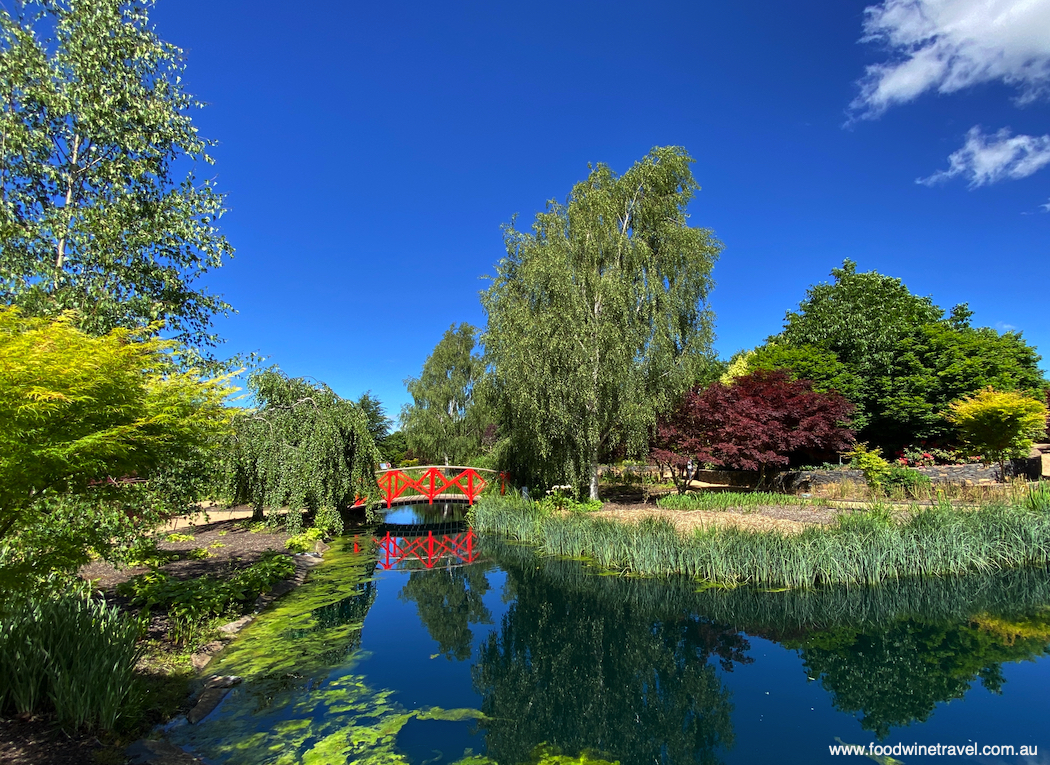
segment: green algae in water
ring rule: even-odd
[[[326,554],[325,564],[312,570],[310,579],[249,625],[214,662],[210,672],[243,676],[245,682],[233,689],[217,710],[198,726],[184,726],[171,732],[171,739],[216,763],[255,763],[323,765],[346,762],[374,765],[403,765],[409,761],[397,751],[396,737],[411,719],[457,721],[485,719],[480,710],[429,708],[408,711],[391,699],[395,691],[371,687],[364,676],[352,672],[363,656],[360,650],[361,628],[376,594],[373,550],[358,553],[333,549]]]

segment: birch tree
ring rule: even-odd
[[[402,428],[409,448],[427,464],[442,461],[446,464],[462,464],[479,454],[486,421],[482,410],[475,400],[475,389],[485,369],[481,355],[475,352],[477,328],[462,322],[459,327],[451,326],[424,364],[420,377],[406,380],[406,386],[414,402],[404,407],[401,416]]]
[[[157,37],[148,20],[149,0],[16,0],[0,7],[0,298],[36,314],[51,315],[76,309],[80,328],[98,336],[117,326],[144,327],[161,320],[180,340],[196,346],[213,344],[209,320],[230,307],[194,283],[233,252],[215,224],[223,212],[223,200],[211,181],[196,179],[197,168],[211,163],[207,141],[200,137],[189,116],[201,104],[184,90],[182,51]]]
[[[657,412],[668,407],[693,382],[700,364],[710,356],[713,317],[705,302],[712,286],[711,271],[722,247],[709,230],[688,225],[687,205],[699,189],[690,170],[693,159],[680,147],[657,147],[619,177],[604,163],[592,167],[588,179],[575,185],[564,204],[551,200],[528,232],[517,229],[514,220],[503,229],[507,254],[498,264],[492,286],[481,297],[489,319],[483,341],[490,370],[492,397],[506,449],[506,461],[518,481],[535,486],[567,483],[597,499],[597,467],[601,458],[617,449],[643,455]]]

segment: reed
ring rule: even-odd
[[[697,510],[712,511],[725,511],[731,509],[747,509],[761,506],[782,505],[800,506],[822,504],[821,500],[815,500],[795,495],[758,491],[754,492],[692,492],[685,494],[674,494],[660,498],[656,504],[667,509],[687,511]]]
[[[967,622],[977,615],[986,613],[1013,619],[1045,606],[1050,600],[1050,579],[1045,568],[1029,567],[956,577],[911,578],[870,587],[840,586],[790,590],[757,587],[709,588],[698,591],[696,580],[685,576],[655,577],[598,577],[591,568],[572,560],[544,556],[533,547],[491,537],[486,542],[486,551],[500,561],[500,565],[526,577],[543,576],[555,588],[569,593],[572,598],[606,600],[621,606],[625,603],[661,618],[674,618],[684,613],[700,613],[711,620],[751,634],[795,633],[839,628],[864,629],[889,625],[899,620],[920,615],[929,622]]]
[[[101,600],[67,595],[44,599],[25,597],[16,602],[6,601],[0,614],[0,675],[5,681],[0,687],[0,710],[27,715],[52,712],[66,729],[113,730],[124,712],[135,699],[136,683],[134,669],[140,654],[137,625]]]
[[[705,529],[692,536],[680,535],[668,521],[652,517],[636,524],[578,515],[540,515],[529,502],[495,497],[480,502],[473,511],[475,530],[531,543],[547,554],[590,558],[605,569],[645,575],[683,574],[717,584],[801,588],[830,584],[870,584],[910,578],[994,571],[1050,562],[1050,507],[995,504],[958,510],[946,502],[926,507],[915,506],[904,521],[875,506],[870,510],[844,514],[836,524],[808,528],[799,534],[726,528]]]

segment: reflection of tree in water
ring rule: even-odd
[[[415,602],[420,620],[430,635],[439,645],[439,651],[449,659],[465,660],[471,657],[473,635],[470,624],[492,624],[491,614],[483,602],[483,597],[490,589],[485,566],[476,564],[454,568],[413,571],[398,596],[402,602]]]
[[[891,728],[926,721],[938,703],[963,697],[977,678],[990,692],[999,693],[1003,683],[1002,664],[1036,657],[1048,651],[1050,634],[1034,635],[1019,638],[989,629],[978,620],[966,623],[934,623],[912,618],[905,618],[884,628],[861,631],[844,628],[815,633],[797,643],[809,674],[820,678],[823,687],[832,694],[834,706],[844,712],[858,714],[863,728],[885,739]]]
[[[735,662],[746,662],[747,641],[731,629],[723,628],[689,612],[688,604],[665,588],[652,601],[636,597],[630,581],[591,575],[568,588],[558,575],[559,561],[521,562],[501,554],[499,560],[508,573],[508,587],[516,597],[498,630],[489,637],[474,668],[475,687],[483,695],[482,710],[491,718],[484,723],[488,756],[500,762],[523,762],[538,744],[547,742],[572,755],[587,749],[605,753],[627,765],[658,762],[669,763],[717,762],[716,750],[733,744],[729,695],[708,659],[716,655],[728,671]]]

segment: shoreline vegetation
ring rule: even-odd
[[[905,512],[893,512],[885,504],[874,502],[864,509],[842,512],[833,522],[810,525],[794,533],[771,529],[749,529],[714,525],[683,534],[671,521],[654,514],[632,523],[579,512],[544,512],[539,505],[516,497],[484,497],[472,510],[474,530],[531,544],[546,555],[584,558],[609,571],[646,576],[688,575],[711,587],[751,586],[800,589],[836,584],[870,585],[915,577],[937,577],[1050,564],[1050,486],[1040,485],[1017,502],[992,502],[963,508],[946,501],[927,506],[913,505]],[[773,494],[779,504],[803,505],[801,499]],[[740,493],[738,501],[756,506],[764,498]],[[735,503],[720,493],[717,507],[727,511]],[[697,499],[697,511],[705,503]]]

